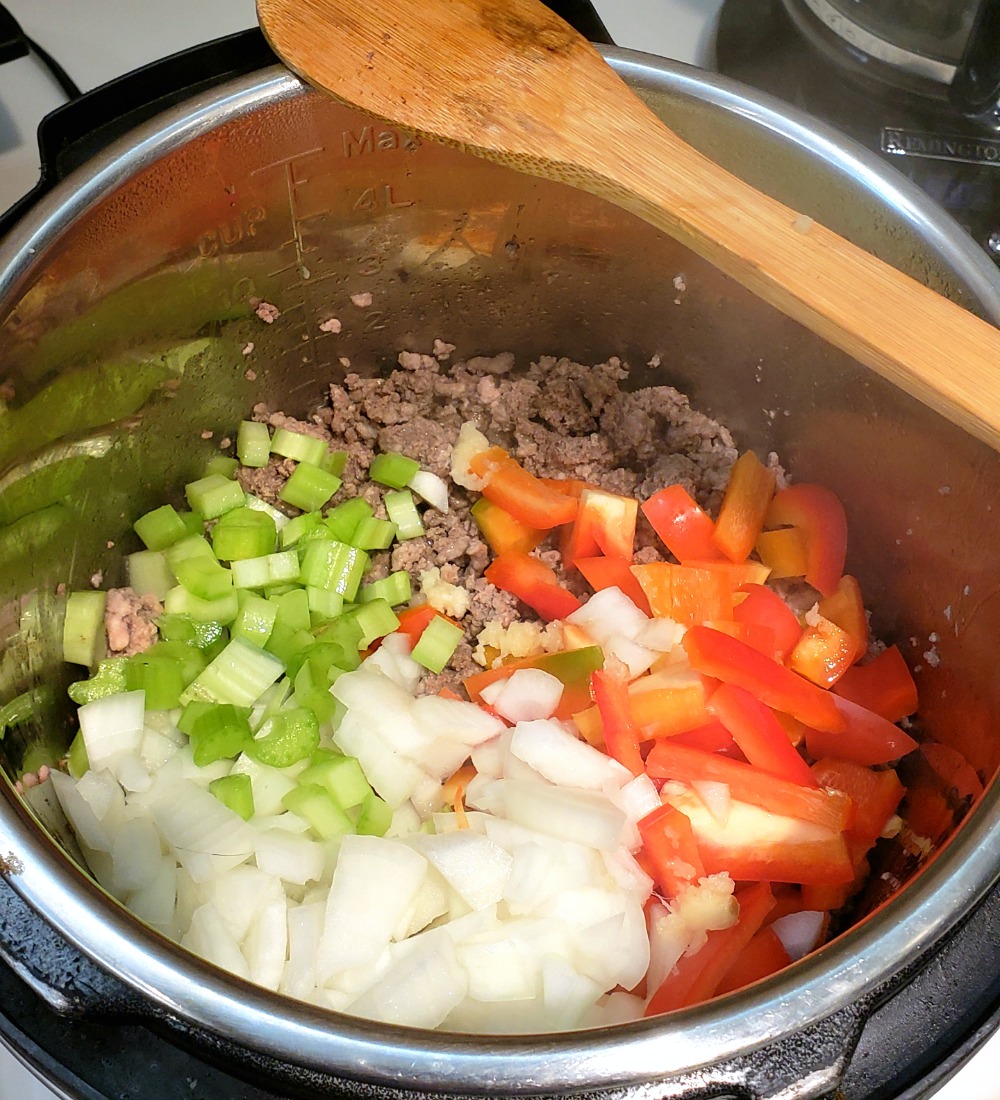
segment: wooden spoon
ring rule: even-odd
[[[535,175],[565,182],[609,200],[676,238],[767,301],[986,442],[1000,450],[1000,331],[828,230],[742,182],[683,142],[625,85],[587,40],[536,0],[325,0],[256,0],[260,25],[277,54],[300,76],[344,102],[405,129]]]

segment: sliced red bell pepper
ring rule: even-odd
[[[689,818],[707,874],[727,872],[734,880],[829,884],[838,884],[853,880],[854,870],[845,838],[842,833],[799,819],[774,813],[735,799],[731,801],[728,819],[721,825],[693,791],[671,792],[664,800],[682,811]]]
[[[525,525],[538,529],[547,530],[573,520],[577,511],[578,504],[575,498],[553,488],[524,468],[502,448],[492,447],[473,456],[469,462],[469,469],[484,482],[483,495]]]
[[[866,765],[884,764],[903,757],[917,747],[917,742],[900,728],[878,715],[846,699],[831,693],[829,696],[844,720],[843,729],[834,732],[819,730],[806,721],[806,742],[810,755],[816,758],[830,756]]]
[[[684,887],[692,884],[705,874],[689,821],[682,812],[669,805],[662,805],[638,821],[638,828],[649,867],[657,887],[665,897],[673,897]]]
[[[580,493],[577,512],[572,525],[564,531],[560,547],[563,560],[568,566],[581,557],[592,557],[599,553],[631,562],[633,556],[635,530],[639,503],[634,499],[587,486]]]
[[[765,516],[775,490],[776,472],[762,464],[753,452],[747,451],[738,458],[732,469],[713,534],[713,543],[732,561],[742,562],[749,556],[763,527]]]
[[[779,815],[809,822],[835,832],[842,831],[851,818],[851,801],[847,794],[818,789],[819,777],[814,777],[812,785],[808,786],[767,774],[750,764],[714,753],[686,747],[669,738],[655,743],[646,759],[646,772],[652,779],[675,780],[687,783],[706,781],[728,784],[733,798]]]
[[[852,877],[840,883],[806,883],[802,885],[802,906],[804,910],[831,912],[843,907],[851,897],[861,889],[870,872],[870,865],[866,856],[871,846],[868,840],[849,837],[845,837],[845,844],[850,864],[853,872]]]
[[[849,834],[873,842],[880,835],[889,819],[896,811],[905,790],[895,771],[890,768],[877,770],[848,761],[825,757],[815,762],[811,769],[818,782],[824,787],[843,792],[850,798],[850,813],[843,829]]]
[[[769,925],[757,932],[725,974],[715,990],[716,996],[742,989],[777,972],[790,964],[792,960],[779,937]]]
[[[603,666],[603,652],[597,645],[584,648],[537,655],[509,661],[501,666],[471,675],[462,682],[472,702],[481,703],[481,691],[490,684],[508,677],[517,669],[528,668],[540,669],[554,676],[563,683],[563,694],[555,716],[561,719],[567,719],[577,712],[585,710],[590,704],[590,674]]]
[[[771,775],[810,787],[817,785],[806,763],[789,741],[784,729],[769,708],[745,689],[732,683],[722,683],[708,700],[708,710],[725,725],[750,764]]]
[[[802,633],[802,628],[795,614],[774,590],[758,584],[742,586],[739,591],[746,597],[735,605],[733,614],[735,622],[760,625],[772,631],[777,656],[782,662],[787,659]]]
[[[762,531],[758,537],[755,546],[756,551],[762,562],[769,568],[771,578],[776,579],[804,577],[808,567],[807,547],[805,538],[800,528],[788,527],[769,531]]]
[[[790,668],[819,686],[829,688],[838,681],[859,656],[859,644],[857,638],[823,616],[819,616],[805,627],[787,662]]]
[[[647,615],[651,614],[649,603],[641,586],[631,570],[629,562],[621,558],[601,556],[575,558],[574,564],[594,591],[617,587]]]
[[[497,504],[482,496],[471,508],[472,515],[485,540],[495,555],[512,552],[526,554],[538,546],[548,532],[527,525],[516,519]]]
[[[548,621],[567,617],[582,606],[579,600],[558,582],[555,572],[539,559],[525,554],[509,553],[498,555],[485,571],[485,578],[497,587],[514,595]]]
[[[641,505],[643,514],[672,555],[680,562],[691,560],[727,560],[712,540],[715,523],[682,486],[674,484],[656,492]]]
[[[818,610],[821,615],[832,622],[855,639],[859,658],[866,652],[869,642],[869,631],[868,620],[859,583],[855,577],[845,574],[840,579],[834,591],[819,602]]]
[[[688,628],[682,642],[692,667],[706,675],[744,688],[769,707],[790,714],[813,728],[839,731],[847,724],[833,696],[750,646],[719,631],[703,626],[696,625]]]
[[[632,571],[644,591],[653,615],[657,617],[669,618],[686,625],[712,620],[731,619],[733,609],[733,590],[725,574],[718,571],[660,562],[632,566]]]
[[[731,734],[717,719],[713,719],[704,725],[672,735],[670,740],[673,745],[682,745],[692,749],[710,753],[734,753],[738,752]]]
[[[865,664],[855,665],[848,669],[834,687],[836,694],[870,710],[893,723],[916,712],[918,708],[918,696],[916,684],[903,656],[897,646],[892,645]]]
[[[766,524],[769,528],[790,525],[801,530],[806,540],[807,566],[804,579],[826,597],[833,593],[843,573],[847,544],[847,522],[842,502],[832,491],[821,485],[810,483],[790,485],[775,494],[767,511]]]
[[[605,749],[609,755],[627,768],[637,777],[645,774],[642,756],[639,749],[639,732],[632,720],[627,680],[623,666],[616,665],[613,669],[602,669],[591,674],[591,691],[600,713]]]
[[[728,971],[744,953],[748,945],[763,924],[775,901],[769,883],[757,882],[737,892],[736,897],[739,904],[739,916],[735,924],[728,928],[711,931],[707,934],[707,940],[700,950],[690,955],[683,955],[650,999],[645,1012],[647,1017],[697,1004],[712,997]]]

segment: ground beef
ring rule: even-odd
[[[157,636],[156,617],[163,614],[163,605],[152,595],[140,596],[130,588],[109,588],[105,608],[105,625],[110,655],[128,657],[148,649],[155,641]]]
[[[495,444],[502,445],[538,476],[580,479],[624,495],[644,498],[669,483],[680,482],[711,512],[716,512],[737,451],[726,428],[691,408],[686,396],[666,386],[628,390],[628,369],[616,358],[594,366],[547,356],[519,371],[511,354],[455,360],[450,345],[435,344],[435,356],[404,351],[389,375],[366,377],[354,372],[330,387],[329,404],[310,421],[297,421],[259,404],[254,409],[254,419],[327,439],[334,450],[347,450],[343,495],[360,495],[377,505],[382,491],[366,478],[371,461],[379,451],[399,451],[440,476],[448,476],[452,448],[462,423],[470,420]],[[389,553],[372,556],[372,578],[405,568],[415,579],[421,570],[436,566],[449,569],[447,579],[467,589],[472,600],[463,621],[468,639],[457,650],[450,671],[425,684],[425,690],[435,690],[435,679],[450,683],[479,668],[472,657],[475,638],[487,621],[508,624],[527,610],[482,578],[489,554],[471,515],[468,494],[451,485],[449,512],[425,511],[426,537],[397,544]],[[265,469],[239,471],[245,489],[274,504],[294,464],[274,458]],[[636,539],[638,561],[659,560],[663,548],[641,516]],[[576,573],[562,579],[581,596],[589,590]]]

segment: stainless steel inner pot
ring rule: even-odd
[[[57,821],[44,829],[12,787],[22,770],[59,759],[71,734],[61,696],[70,676],[59,661],[60,586],[83,587],[98,568],[114,584],[117,554],[132,548],[130,520],[201,470],[220,439],[260,399],[301,414],[321,401],[325,382],[351,368],[377,373],[403,349],[426,349],[439,336],[467,353],[565,354],[590,363],[617,354],[632,365],[634,384],[672,383],[732,427],[740,445],[778,451],[797,478],[821,480],[843,496],[851,523],[849,568],[862,580],[878,634],[899,644],[917,666],[926,729],[965,756],[987,784],[1000,761],[993,720],[1000,708],[993,656],[1000,620],[995,550],[1000,538],[1000,459],[989,449],[752,297],[675,243],[595,198],[424,143],[332,103],[275,68],[225,85],[157,118],[68,179],[10,234],[0,249],[0,377],[14,392],[0,423],[0,699],[36,689],[39,719],[6,734],[0,783],[0,854],[6,881],[64,939],[119,980],[158,1021],[302,1070],[381,1089],[504,1094],[626,1089],[676,1096],[682,1084],[762,1095],[776,1086],[750,1081],[738,1058],[788,1040],[798,1097],[824,1096],[838,1079],[860,1026],[858,1012],[950,931],[1000,876],[1000,814],[991,789],[905,889],[819,953],[752,989],[673,1016],[596,1032],[482,1039],[383,1027],[318,1011],[231,979],[145,929],[87,879]],[[625,51],[607,51],[616,68],[682,136],[747,179],[993,321],[1000,320],[1000,285],[996,271],[954,224],[905,180],[829,130],[739,85]],[[282,316],[267,326],[252,311],[259,299],[277,304]],[[333,313],[345,322],[338,336],[317,327]],[[370,290],[371,309],[352,308],[349,296]]]

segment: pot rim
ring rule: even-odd
[[[1000,877],[1000,863],[975,857],[1000,848],[1000,822],[994,790],[989,792],[918,878],[876,913],[810,957],[745,992],[666,1017],[608,1028],[537,1036],[469,1036],[378,1025],[297,1002],[225,975],[139,923],[99,888],[39,828],[6,779],[8,796],[0,801],[0,851],[14,853],[21,870],[6,881],[71,944],[170,1017],[262,1054],[314,1070],[390,1087],[523,1094],[622,1086],[699,1070],[801,1030],[866,997],[939,942]],[[789,106],[728,79],[632,51],[609,49],[602,51],[622,77],[651,90],[680,94],[749,120],[819,157],[832,171],[858,179],[921,234],[978,299],[976,304],[994,323],[1000,322],[1000,274],[953,220],[910,181],[851,140]],[[225,83],[162,114],[116,143],[54,189],[0,245],[0,300],[9,302],[68,225],[142,167],[211,129],[222,119],[309,92],[305,83],[278,66]]]

